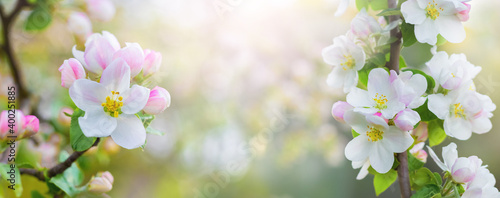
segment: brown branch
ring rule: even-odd
[[[20,174],[24,174],[31,175],[35,177],[41,181],[44,182],[53,177],[64,172],[67,169],[82,155],[88,150],[93,147],[98,145],[99,141],[100,143],[100,138],[97,138],[93,145],[88,149],[83,151],[76,151],[71,154],[65,161],[58,164],[47,171],[47,179],[43,173],[44,172],[33,169],[20,168]]]

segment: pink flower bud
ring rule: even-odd
[[[162,57],[161,53],[148,49],[146,49],[145,51],[144,49],[145,59],[143,65],[143,75],[146,76],[154,73],[159,70],[162,61]]]
[[[424,150],[423,149],[425,145],[425,142],[421,142],[419,143],[414,145],[412,149],[410,151],[411,154],[421,161],[425,163],[426,163],[427,156],[428,156],[426,151]]]
[[[60,66],[59,70],[61,73],[61,86],[67,88],[71,87],[71,86],[75,80],[85,78],[86,76],[85,70],[81,64],[78,60],[74,58],[70,58],[70,59],[64,61],[64,63]]]
[[[115,52],[113,56],[113,59],[122,58],[129,65],[131,73],[131,77],[133,77],[140,73],[141,69],[142,71],[142,66],[144,62],[144,54],[143,50],[139,44],[137,43],[126,43],[126,47],[123,48]]]
[[[39,119],[35,116],[29,115],[25,116],[22,111],[16,109],[14,114],[8,113],[10,112],[6,110],[1,113],[0,118],[0,139],[4,140],[9,136],[17,136],[16,140],[17,139],[26,138],[31,136],[37,133],[39,129]]]
[[[152,115],[158,114],[162,112],[168,107],[170,106],[171,98],[169,92],[163,88],[158,86],[157,86],[150,91],[150,95],[147,103],[143,110],[148,114],[154,114]]]
[[[335,103],[334,103],[332,107],[332,115],[334,118],[336,120],[343,123],[345,122],[343,117],[345,112],[353,108],[353,106],[348,103],[344,101],[339,101]]]
[[[93,177],[89,183],[88,184],[88,191],[92,193],[99,194],[105,193],[111,190],[114,179],[112,175],[107,171],[106,172],[100,173],[97,174],[97,177]]]
[[[31,137],[32,135],[36,134],[39,130],[39,119],[35,116],[31,115],[27,115],[26,117],[25,115],[25,131],[22,137],[23,138]]]
[[[415,111],[410,109],[406,109],[402,111],[401,111],[395,116],[394,120],[394,124],[399,128],[404,131],[409,131],[413,129],[414,125],[415,125],[420,121],[420,117],[418,113]]]
[[[110,21],[114,16],[116,11],[116,9],[113,3],[109,0],[87,0],[87,10],[91,17],[97,20],[104,22]]]
[[[425,122],[420,122],[414,130],[413,128],[412,135],[412,136],[416,137],[416,142],[425,142],[428,138],[428,124]]]
[[[462,2],[466,7],[467,8],[463,10],[458,12],[457,15],[459,19],[459,20],[464,22],[468,20],[469,18],[469,14],[471,7],[471,5],[466,3],[467,2]]]
[[[90,35],[92,34],[92,25],[90,20],[86,14],[82,12],[74,12],[69,16],[68,21],[68,26],[69,30],[79,37],[84,39]]]

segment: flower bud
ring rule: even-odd
[[[36,134],[39,130],[39,119],[35,116],[31,115],[27,115],[26,117],[25,115],[25,131],[22,137],[23,138],[31,137],[32,135]]]
[[[460,21],[464,22],[468,20],[469,18],[469,14],[471,7],[471,5],[466,3],[467,2],[462,2],[466,7],[467,8],[463,10],[458,12],[457,15]]]
[[[402,111],[401,111],[395,116],[394,120],[394,124],[399,128],[404,131],[409,131],[413,129],[414,125],[416,125],[421,119],[419,115],[416,111],[410,109],[406,109]]]
[[[428,156],[426,151],[424,150],[423,149],[425,145],[425,142],[421,142],[419,143],[414,145],[412,149],[410,149],[410,153],[416,158],[425,163],[426,163],[427,156]]]
[[[335,103],[334,103],[332,107],[332,115],[334,118],[336,120],[343,123],[345,122],[343,117],[345,112],[353,108],[354,107],[344,101],[339,101]]]
[[[64,61],[64,63],[60,66],[59,70],[61,73],[61,86],[67,88],[71,87],[71,86],[75,80],[81,79],[86,77],[86,74],[84,69],[80,62],[76,59],[75,58],[71,58],[69,59]]]
[[[150,95],[146,105],[143,110],[148,114],[152,114],[154,115],[158,114],[162,112],[168,107],[169,107],[171,102],[171,98],[169,92],[163,88],[158,86],[157,86],[150,91]]]
[[[112,185],[114,180],[113,176],[107,170],[106,172],[100,173],[99,172],[95,178],[94,176],[88,184],[88,191],[92,193],[99,194],[105,193],[110,191],[112,189]]]
[[[74,12],[69,16],[68,21],[68,27],[70,31],[80,38],[86,39],[85,38],[92,34],[92,25],[90,20],[86,14],[82,12]]]
[[[110,21],[114,16],[116,11],[116,9],[113,3],[109,0],[87,0],[87,10],[91,17],[97,20],[104,22]]]
[[[39,121],[37,117],[31,115],[25,116],[22,111],[16,109],[14,114],[11,114],[7,111],[3,111],[0,115],[0,139],[3,140],[7,138],[7,136],[17,136],[16,140],[29,137],[37,133],[39,129]],[[13,133],[10,133],[12,129]]]
[[[161,53],[148,49],[147,48],[144,52],[145,57],[143,65],[143,75],[146,76],[154,73],[158,71],[160,67],[162,61],[162,57]]]
[[[142,66],[144,62],[144,54],[143,50],[139,44],[137,43],[126,43],[126,47],[123,48],[115,52],[113,56],[113,59],[121,58],[129,65],[131,77],[133,77],[140,73],[141,69],[142,71]]]
[[[416,142],[425,142],[428,138],[428,124],[425,122],[420,122],[415,129],[414,128],[411,134],[412,136],[416,137]]]

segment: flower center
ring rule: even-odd
[[[368,140],[372,142],[375,142],[384,138],[383,137],[384,132],[376,128],[367,126],[369,129],[369,131],[365,134],[368,136]]]
[[[346,60],[345,62],[340,64],[343,68],[343,70],[352,69],[354,67],[355,63],[355,61],[351,55],[345,56],[347,55],[343,55],[343,56]]]
[[[459,103],[455,104],[452,105],[452,106],[455,117],[456,118],[461,118],[466,119],[466,114],[465,114],[463,106]]]
[[[388,102],[387,97],[385,95],[381,94],[379,96],[378,92],[373,99],[375,102],[376,103],[375,108],[380,109],[378,110],[386,109],[387,107],[386,103]]]
[[[437,7],[437,2],[436,4],[434,0],[431,2],[433,3],[429,2],[428,4],[425,10],[426,10],[426,16],[434,20],[440,15],[440,11],[443,11],[443,9],[439,7]]]
[[[111,91],[111,96],[107,96],[106,98],[106,102],[102,104],[104,111],[105,112],[109,114],[110,116],[114,117],[118,117],[118,115],[122,113],[121,108],[122,106],[123,108],[123,101],[122,103],[123,97],[119,96],[120,93],[119,92]]]

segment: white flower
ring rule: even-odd
[[[477,170],[481,167],[482,161],[476,156],[471,156],[467,158],[463,157],[458,157],[457,147],[455,143],[451,142],[448,146],[444,147],[443,146],[442,155],[444,163],[439,159],[433,150],[429,147],[427,147],[431,157],[436,163],[443,171],[448,171],[451,175],[452,178],[455,183],[466,183],[471,181],[475,178]]]
[[[428,95],[428,109],[439,118],[444,120],[444,129],[446,134],[452,137],[454,137],[460,140],[466,140],[470,138],[472,132],[480,134],[485,133],[491,130],[492,126],[490,119],[493,116],[491,112],[496,109],[496,106],[494,105],[489,97],[467,89],[450,91],[447,95],[439,94]]]
[[[414,109],[422,105],[425,101],[427,97],[423,97],[427,88],[427,82],[424,76],[418,74],[414,74],[410,71],[403,71],[398,75],[394,70],[390,70],[390,82],[394,87],[398,95],[399,101],[405,104],[405,106],[411,109]]]
[[[495,189],[495,185],[496,181],[494,177],[487,168],[483,166],[478,169],[475,178],[470,182],[466,184],[466,189],[462,196],[462,198],[500,198],[500,193],[496,187]]]
[[[349,4],[349,0],[341,0],[337,9],[335,13],[335,16],[341,16],[346,11]]]
[[[363,116],[365,115],[352,111],[347,111],[344,115],[345,120],[359,135],[348,143],[345,149],[346,158],[354,162],[364,161],[364,160],[368,159],[372,167],[379,173],[387,173],[392,167],[394,160],[394,153],[399,153],[404,152],[411,146],[414,141],[410,134],[401,130],[394,126],[389,126],[383,118],[372,115]]]
[[[352,167],[355,169],[361,168],[359,173],[358,174],[356,178],[357,180],[361,180],[365,178],[369,173],[368,168],[369,170],[370,164],[370,163],[368,159],[364,159],[366,160],[358,161],[352,161]]]
[[[334,66],[333,70],[329,75],[327,81],[327,85],[334,87],[339,88],[343,87],[344,92],[347,93],[353,89],[357,85],[358,81],[358,75],[357,71],[363,68],[365,61],[365,54],[362,48],[358,46],[352,41],[345,36],[339,36],[334,39],[334,44],[323,49],[322,54],[323,58],[326,63]]]
[[[482,68],[474,65],[467,61],[465,54],[452,54],[450,57],[445,51],[441,51],[436,53],[426,65],[430,71],[430,75],[435,79],[436,83],[438,83],[444,88],[450,90],[457,89],[463,86],[468,86],[472,84],[472,81]]]
[[[387,71],[381,68],[376,68],[371,71],[368,78],[368,91],[363,90],[358,88],[354,88],[346,97],[347,102],[354,107],[354,111],[363,113],[364,114],[374,114],[381,111],[382,116],[387,119],[391,119],[399,112],[405,109],[405,103],[400,102],[396,91],[390,82],[389,75]]]
[[[429,43],[427,44],[435,45],[437,41],[437,35],[440,34],[448,41],[454,43],[462,42],[465,38],[466,34],[460,18],[460,12],[469,9],[464,3],[455,2],[458,0],[408,0],[401,5],[401,11],[406,22],[415,25],[415,35],[418,41],[422,43]]]
[[[90,137],[105,137],[110,135],[117,144],[128,149],[136,148],[144,144],[146,136],[146,132],[141,121],[135,114],[144,108],[148,100],[149,94],[149,89],[136,85],[130,86],[130,68],[123,59],[119,58],[111,63],[103,72],[99,83],[86,79],[80,79],[75,81],[69,90],[70,97],[74,102],[77,107],[85,111],[85,115],[79,118],[79,124],[85,136]]]

